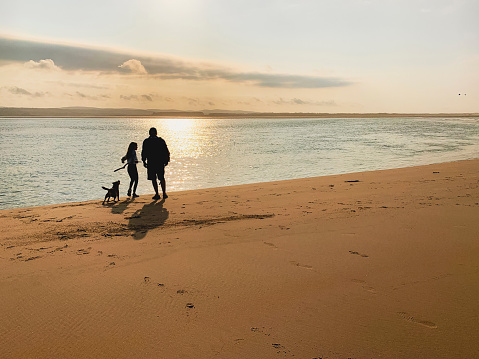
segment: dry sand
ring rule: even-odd
[[[101,200],[89,202],[0,211],[0,358],[397,358],[479,358],[479,159],[410,168],[173,193],[166,201],[153,202],[149,194],[131,201],[122,196],[119,203],[102,205]]]

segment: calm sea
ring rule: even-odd
[[[109,187],[114,180],[121,180],[121,197],[126,195],[129,179],[126,169],[114,172],[122,164],[120,159],[126,152],[129,142],[138,142],[138,157],[140,157],[142,141],[147,137],[149,128],[154,126],[166,141],[171,153],[171,162],[166,171],[168,192],[175,191],[309,177],[420,165],[475,158],[479,158],[479,119],[407,118],[341,119],[203,119],[100,118],[94,119],[69,118],[41,119],[0,119],[0,209],[44,205],[98,199],[103,199],[105,192],[100,186]],[[138,194],[150,194],[154,191],[146,177],[146,171],[140,163],[138,167],[140,179]]]

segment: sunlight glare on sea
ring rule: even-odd
[[[102,199],[105,193],[101,186],[109,187],[114,180],[121,180],[120,194],[123,198],[128,190],[129,178],[126,170],[113,171],[122,166],[121,157],[125,155],[129,142],[138,142],[138,157],[141,161],[141,147],[150,127],[156,127],[159,135],[165,139],[171,153],[171,161],[166,170],[168,192],[346,173],[403,167],[468,159],[479,157],[479,119],[441,118],[284,119],[165,119],[143,118],[0,118],[0,181],[2,188],[0,195],[0,209],[33,206],[98,199]],[[138,163],[139,182],[138,191],[140,195],[154,193],[151,184],[146,178],[146,169]]]

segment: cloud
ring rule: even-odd
[[[188,104],[191,106],[197,106],[201,104],[200,100],[197,98],[188,98],[187,101],[188,99]]]
[[[16,87],[8,87],[7,90],[8,91],[13,94],[17,95],[21,95],[33,97],[42,97],[46,95],[46,93],[42,92],[37,92],[33,93],[29,91],[22,88]]]
[[[145,68],[139,60],[132,59],[125,62],[121,65],[120,64],[119,68],[126,69],[132,72],[132,73],[141,74],[147,74],[147,72]]]
[[[101,100],[110,99],[110,96],[105,94],[101,94],[96,96],[87,94],[77,91],[73,94],[69,93],[64,94],[70,97],[83,99],[84,100],[92,100],[96,101]]]
[[[120,98],[127,101],[136,100],[138,100],[138,96],[136,95],[130,95],[128,96],[124,95],[120,95]]]
[[[76,96],[83,98],[88,98],[92,99],[93,97],[77,91],[76,94]]]
[[[55,65],[54,61],[50,59],[44,59],[37,62],[32,60],[31,60],[25,63],[24,65],[26,68],[35,69],[55,70],[60,70],[60,68],[59,67]]]
[[[290,101],[295,104],[301,104],[299,105],[306,104],[308,103],[300,99],[295,98]]]
[[[289,100],[285,100],[282,97],[278,100],[273,101],[274,104],[281,105],[287,104],[288,105],[305,105],[326,106],[337,106],[336,102],[331,100],[327,101],[315,101],[305,100],[297,98],[294,98]]]
[[[225,80],[230,82],[243,83],[249,83],[260,87],[281,88],[316,88],[348,86],[350,83],[341,79],[312,76],[283,74],[270,74],[250,72],[239,72],[229,69],[219,67],[206,69],[196,68],[186,69],[187,71],[177,74],[167,75],[163,75],[164,78],[179,78],[193,80]]]
[[[165,55],[143,55],[83,46],[77,46],[0,37],[0,61],[32,62],[32,64],[41,63],[42,59],[50,59],[55,66],[60,66],[63,70],[107,72],[113,73],[128,70],[133,73],[148,75],[158,79],[171,80],[208,81],[213,80],[248,84],[254,86],[273,88],[313,88],[342,87],[351,85],[351,82],[340,78],[291,74],[252,72],[245,72],[219,65],[189,61]]]
[[[109,88],[106,86],[101,85],[97,85],[90,83],[70,82],[62,81],[45,81],[47,82],[55,85],[62,86],[73,87],[77,88],[98,89],[104,90]]]
[[[154,95],[150,94],[144,94],[139,96],[137,95],[120,95],[120,99],[128,101],[134,100],[137,101],[144,101],[153,102],[153,99]]]

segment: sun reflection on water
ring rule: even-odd
[[[176,154],[171,158],[198,158],[204,155],[205,149],[205,141],[204,125],[201,120],[195,119],[166,119],[160,120],[157,124],[159,133],[167,142],[170,152]]]
[[[138,158],[141,159],[142,144],[151,127],[156,127],[160,136],[166,140],[171,153],[171,161],[166,170],[167,187],[169,192],[231,185],[382,169],[477,158],[479,151],[479,120],[422,119],[237,119],[176,119],[142,118],[56,119],[0,119],[0,167],[4,169],[0,176],[4,189],[0,196],[0,209],[95,199],[105,195],[101,187],[121,179],[121,197],[125,196],[129,178],[126,169],[116,172],[130,142],[138,142]],[[140,162],[138,166],[139,178],[138,193],[142,195],[152,193],[151,181],[147,180],[146,170]],[[33,146],[23,146],[26,141]]]
[[[201,183],[201,178],[198,178],[198,170],[199,162],[203,162],[205,158],[211,157],[216,151],[212,148],[211,129],[208,130],[210,120],[198,119],[157,119],[150,125],[157,128],[159,135],[164,138],[167,143],[171,156],[171,161],[166,170],[168,174],[175,174],[172,176],[168,176],[168,186],[172,191],[184,189],[184,183]]]

